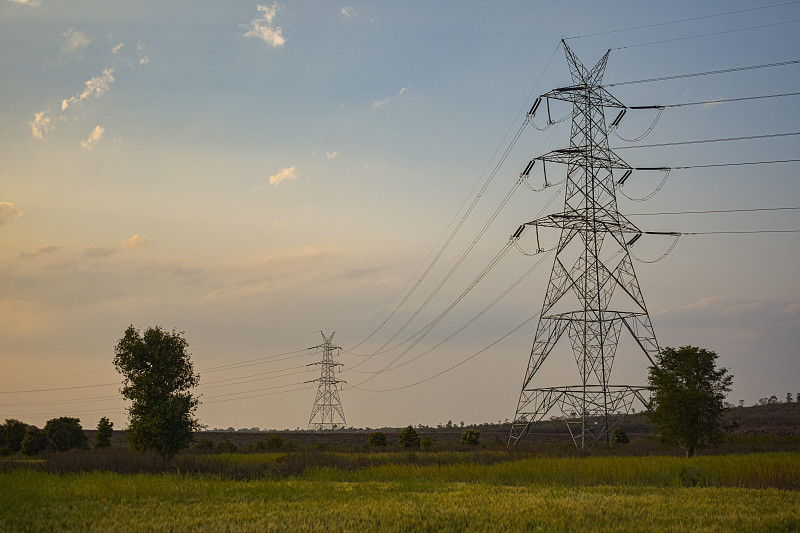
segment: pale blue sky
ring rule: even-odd
[[[800,59],[800,2],[362,2],[162,2],[3,0],[0,4],[0,323],[2,391],[93,385],[118,381],[112,362],[114,344],[128,325],[160,325],[185,331],[202,381],[200,419],[211,427],[305,427],[315,390],[263,395],[315,377],[312,355],[207,373],[214,367],[318,345],[318,330],[336,331],[335,342],[350,350],[384,319],[437,241],[503,151],[534,96],[571,82],[559,39],[687,19],[696,20],[571,39],[572,49],[589,65],[612,47],[605,80],[610,83]],[[698,345],[715,350],[736,377],[731,401],[755,402],[760,397],[798,392],[800,234],[685,236],[664,261],[635,265],[661,346]],[[453,421],[479,422],[513,417],[534,329],[534,322],[450,373],[404,391],[375,393],[349,388],[341,392],[348,423],[357,427]],[[653,200],[641,203],[619,198],[622,213],[800,206],[798,163],[676,170]],[[800,119],[796,97],[667,109],[643,144],[797,132]],[[378,376],[363,387],[386,390],[427,378],[478,352],[540,309],[552,258],[455,339],[401,369]],[[356,353],[371,353],[394,334],[476,234],[532,157],[569,143],[568,121],[543,132],[527,127],[457,237],[402,311]],[[626,105],[666,104],[796,92],[800,78],[800,64],[742,72],[609,88]],[[535,193],[521,187],[450,281],[398,340],[404,340],[446,308],[500,249],[520,223],[533,219],[556,191]],[[126,420],[114,386],[0,396],[0,418],[15,417],[40,425],[53,416],[76,415],[90,428],[106,414],[121,428]],[[632,166],[671,166],[797,158],[798,136],[619,151]],[[422,354],[480,311],[538,259],[513,252],[401,361]],[[632,218],[642,229],[692,231],[800,228],[799,210]],[[577,373],[566,345],[543,369],[543,386],[576,381]],[[622,346],[613,381],[643,384],[646,374],[642,357]],[[632,138],[647,128],[655,113],[630,111],[619,133]],[[640,173],[624,187],[629,196],[644,196],[658,184],[659,176]],[[659,257],[670,241],[651,236],[633,250],[644,259]],[[377,370],[400,351],[377,355],[358,370]],[[342,376],[353,386],[369,375],[346,370]],[[350,368],[363,358],[344,353],[340,361]],[[570,109],[553,104],[553,115],[563,116]],[[560,210],[560,196],[547,212]],[[628,145],[612,135],[612,146]]]

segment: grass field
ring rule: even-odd
[[[415,464],[424,454],[378,454],[372,467],[312,467],[299,475],[234,481],[210,474],[125,474],[102,472],[56,474],[22,468],[0,474],[0,529],[11,531],[101,530],[106,531],[199,530],[216,531],[308,530],[361,531],[384,529],[391,531],[473,531],[516,529],[532,531],[800,531],[800,453],[778,453],[697,457],[690,459],[671,457],[533,457],[488,463],[471,461],[468,453],[447,452],[447,457],[428,458],[429,464]],[[224,456],[223,461],[280,462],[282,454],[260,454],[247,457]]]

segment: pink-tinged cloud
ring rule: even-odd
[[[286,180],[293,180],[297,179],[296,169],[293,165],[292,167],[285,168],[276,174],[270,176],[269,181],[269,185],[277,185]]]

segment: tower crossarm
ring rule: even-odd
[[[576,146],[568,148],[557,149],[536,158],[538,160],[545,162],[568,164],[575,164],[588,165],[595,168],[599,168],[631,170],[632,167],[610,150],[596,144],[591,146]]]
[[[583,230],[590,228],[597,231],[615,234],[624,233],[632,233],[637,234],[642,233],[641,230],[626,218],[617,212],[609,213],[609,217],[590,217],[578,212],[562,212],[548,215],[523,224],[523,226],[531,226],[567,229]]]

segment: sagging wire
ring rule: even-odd
[[[670,174],[671,168],[663,168],[664,175],[661,181],[654,190],[647,195],[641,198],[634,198],[628,195],[622,190],[622,186],[624,185],[625,181],[629,175],[629,170],[617,184],[617,190],[626,198],[635,202],[644,202],[649,200],[661,191]]]
[[[660,261],[669,255],[674,249],[677,245],[679,240],[682,235],[681,233],[676,233],[674,236],[674,240],[667,250],[660,256],[653,260],[645,260],[640,258],[633,253],[630,249],[631,245],[636,241],[641,234],[639,234],[629,243],[628,248],[628,252],[630,256],[634,258],[637,262],[647,264],[651,264],[656,263]]]
[[[532,253],[526,251],[519,245],[519,239],[527,226],[527,224],[522,224],[510,238],[511,241],[520,253],[526,256],[534,256],[543,253],[547,253],[555,249],[555,247],[548,249],[542,249],[539,236],[539,228],[538,224],[533,224],[536,235],[536,251]]]
[[[654,106],[659,110],[655,118],[649,127],[642,134],[637,137],[632,139],[628,139],[621,136],[618,131],[618,128],[621,116],[612,123],[609,128],[618,138],[626,142],[639,142],[648,136],[655,128],[662,115],[664,110],[664,106]]]
[[[533,158],[528,164],[524,170],[520,174],[520,179],[526,186],[530,190],[534,192],[541,192],[551,187],[560,185],[566,181],[566,178],[554,183],[549,182],[547,176],[545,160],[540,158]],[[544,183],[543,187],[538,189],[534,187],[527,181],[530,176],[530,172],[538,159],[541,159],[543,169]]]
[[[536,112],[542,101],[542,97],[538,97],[529,111],[526,115],[526,121],[538,131],[545,131],[553,125],[561,123],[565,121],[573,115],[572,110],[562,118],[554,121],[552,118],[550,107],[550,99],[545,96],[547,112],[547,122],[544,127],[540,127],[535,124],[533,120]]]

